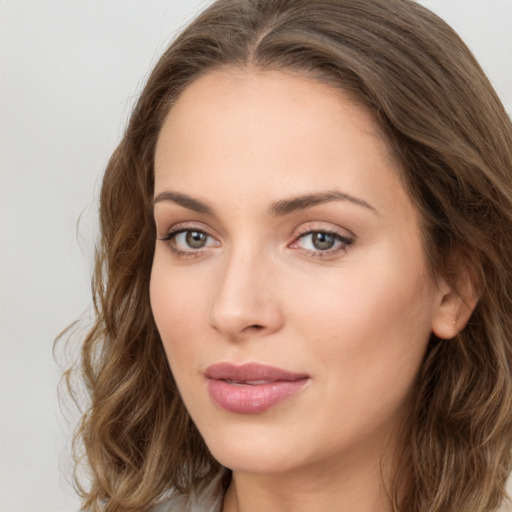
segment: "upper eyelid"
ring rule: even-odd
[[[300,239],[305,237],[316,233],[320,233],[333,236],[338,238],[341,241],[349,241],[353,242],[354,238],[350,236],[346,236],[336,231],[312,230],[298,235],[295,239],[296,240]]]
[[[310,230],[300,234],[295,237],[291,243],[292,244],[296,243],[299,240],[315,233],[321,233],[331,235],[337,238],[340,243],[347,245],[352,245],[355,241],[355,236],[347,236],[335,231],[317,229],[315,230]]]
[[[169,229],[163,237],[167,239],[171,239],[175,237],[180,234],[185,233],[190,231],[202,233],[208,237],[218,241],[216,237],[207,230],[199,227],[190,226],[188,227],[179,227],[173,228],[175,227]]]
[[[162,230],[158,230],[158,222],[157,225],[157,230],[163,233],[164,233],[166,237],[169,233],[173,233],[186,231],[190,231],[194,230],[203,232],[217,239],[217,235],[212,234],[213,229],[199,221],[186,221],[182,222],[178,222],[170,224],[164,224],[170,226]]]
[[[319,226],[316,222],[305,222],[298,230],[294,230],[298,233],[295,236],[295,238],[308,234],[318,232],[322,232],[337,235],[343,238],[349,238],[353,240],[357,238],[354,232],[344,227],[338,226],[331,223],[326,223],[330,225],[325,227],[325,222],[323,226]]]
[[[185,229],[172,229],[168,231],[165,235],[159,237],[160,240],[165,241],[169,241],[174,238],[178,235],[184,233],[188,231],[193,231],[202,233],[211,238],[214,238],[207,232],[201,229],[187,228]]]

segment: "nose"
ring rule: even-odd
[[[210,311],[210,325],[228,339],[235,341],[256,336],[265,336],[276,332],[282,327],[284,319],[275,288],[277,279],[269,258],[259,252],[250,254],[246,251],[242,254],[232,254],[229,260],[225,262],[223,270],[218,277],[218,284]]]

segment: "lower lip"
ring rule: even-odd
[[[292,396],[301,390],[305,385],[309,379],[305,378],[303,379],[288,381],[278,381],[255,385],[239,385],[227,382],[223,380],[208,379],[208,389],[213,402],[222,408],[230,412],[244,414],[250,414],[261,413]]]

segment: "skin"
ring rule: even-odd
[[[398,169],[369,112],[332,87],[288,72],[225,69],[206,73],[187,88],[166,118],[157,143],[155,167],[155,216],[157,236],[150,291],[154,316],[175,378],[187,408],[213,455],[233,472],[233,481],[224,501],[224,512],[340,510],[354,512],[389,510],[383,487],[389,476],[389,456],[431,333],[447,338],[453,337],[465,321],[458,298],[442,279],[432,279],[423,255],[417,211],[398,180]],[[251,415],[228,412],[215,404],[208,393],[204,371],[211,364],[228,361],[234,363],[258,362],[309,375],[308,383],[300,392],[263,412]],[[275,202],[328,191],[340,192],[358,200],[336,199],[278,214],[268,212]],[[314,244],[314,232],[333,232],[333,247],[327,251]],[[203,230],[202,248],[187,243],[193,230]],[[208,208],[177,199],[168,192],[187,195]],[[167,236],[172,229],[191,230],[179,235]]]

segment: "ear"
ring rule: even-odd
[[[468,276],[461,285],[462,294],[447,283],[444,279],[440,278],[436,280],[439,292],[437,305],[432,318],[432,331],[438,338],[445,339],[451,339],[464,329],[472,314],[478,302],[478,296],[471,281]]]

